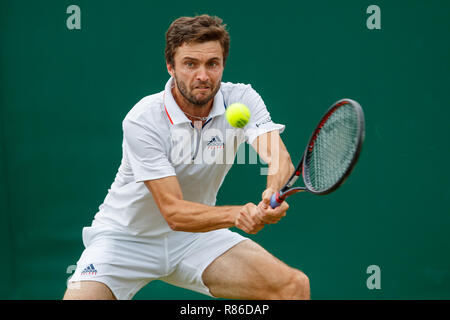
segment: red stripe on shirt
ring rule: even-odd
[[[173,122],[167,110],[165,103],[164,104],[165,98],[165,91],[163,95],[163,100],[165,111],[169,120],[172,125],[173,125]]]
[[[170,122],[173,126],[173,122],[167,110],[165,105],[164,104],[165,111],[169,120],[170,120]]]

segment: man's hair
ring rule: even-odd
[[[226,24],[222,24],[223,20],[217,17],[204,14],[193,17],[181,17],[173,21],[166,33],[166,37],[165,60],[174,68],[174,56],[177,49],[185,43],[201,43],[209,41],[219,41],[221,45],[223,53],[223,62],[225,63],[229,53],[230,37],[226,29]]]

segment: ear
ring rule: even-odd
[[[166,61],[166,65],[168,73],[173,77],[175,77],[174,73],[174,69],[171,64]]]

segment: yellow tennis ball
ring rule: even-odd
[[[226,118],[228,122],[229,122],[231,126],[239,128],[242,128],[249,122],[250,118],[250,111],[247,106],[241,103],[234,103],[230,105],[229,105],[226,110]]]

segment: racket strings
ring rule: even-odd
[[[311,189],[319,192],[330,188],[339,181],[346,172],[351,163],[357,148],[359,127],[358,114],[351,105],[344,105],[336,110],[325,123],[316,138],[312,151],[307,154],[305,166],[309,169],[305,173],[305,181]]]

